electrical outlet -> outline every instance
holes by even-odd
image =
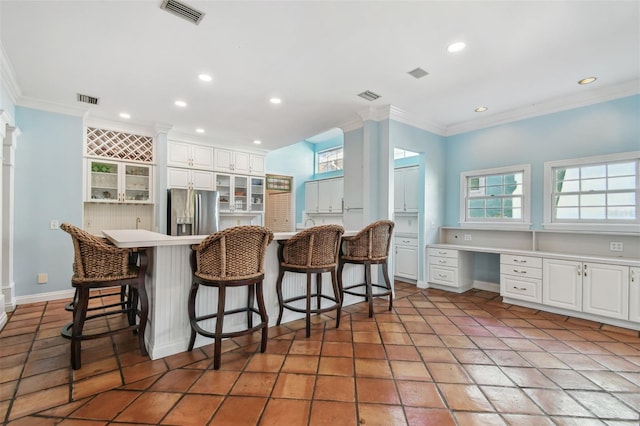
[[[39,273],[37,276],[37,283],[40,284],[46,284],[48,281],[48,274],[46,273]]]
[[[59,229],[59,221],[57,220],[51,220],[50,223],[50,228],[51,230],[55,230]]]
[[[623,243],[624,242],[610,242],[610,251],[614,251],[621,252],[624,250]]]
[[[464,241],[472,241],[472,235],[470,234],[464,234]]]

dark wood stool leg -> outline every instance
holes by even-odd
[[[140,315],[138,333],[138,338],[140,349],[140,351],[143,356],[147,356],[148,353],[145,342],[145,332],[148,319],[148,312],[149,304],[144,281],[137,287],[137,297],[139,301],[140,307],[139,311]],[[134,310],[134,316],[135,314],[135,308]]]
[[[285,272],[284,270],[280,270],[277,280],[276,284],[276,288],[279,306],[279,313],[278,318],[276,324],[280,325],[282,319],[284,307],[284,303],[282,291],[282,285],[283,279]]]
[[[317,310],[321,309],[322,297],[322,275],[323,274],[320,273],[316,274],[316,280],[317,300]]]
[[[247,298],[247,308],[248,306],[247,313],[247,318],[248,328],[252,328],[253,326],[253,312],[250,308],[254,308],[254,301],[255,285],[253,284],[248,286],[247,287],[247,293],[248,291]]]
[[[261,352],[263,353],[266,351],[268,335],[268,317],[263,295],[263,281],[261,280],[255,284],[257,293],[257,299],[258,309],[260,313],[261,321],[263,323],[263,327],[261,331]]]
[[[392,310],[393,298],[393,294],[392,290],[391,283],[388,272],[388,266],[386,262],[386,261],[382,264],[383,276],[386,284],[389,291],[390,292],[388,296],[389,298],[389,306],[388,310],[390,311]]]
[[[340,324],[341,314],[342,303],[341,294],[339,283],[339,279],[337,276],[335,269],[331,271],[331,277],[333,288],[334,293],[337,303],[337,311],[336,324],[336,328],[339,328]]]
[[[215,337],[214,348],[214,370],[219,370],[221,363],[221,353],[222,337],[221,337],[223,330],[224,314],[226,295],[226,287],[223,283],[218,286],[218,303],[216,321]]]
[[[371,265],[369,262],[365,262],[364,266],[365,270],[365,276],[366,298],[368,302],[369,308],[369,318],[373,317],[373,298],[372,293],[371,270]]]
[[[188,352],[192,350],[195,343],[196,337],[196,318],[195,305],[197,293],[199,285],[195,280],[192,284],[189,297],[188,304],[188,313],[190,321],[191,327],[191,334],[188,348]]]
[[[77,298],[74,305],[72,330],[71,337],[71,359],[72,369],[76,370],[81,368],[81,338],[86,317],[89,300],[89,288],[79,287],[77,290]]]
[[[340,259],[337,274],[337,278],[340,295],[340,306],[341,308],[344,300],[343,284],[342,275],[345,263],[341,260]]]
[[[306,311],[305,315],[306,327],[306,338],[310,337],[310,322],[311,300],[311,292],[312,288],[311,277],[311,273],[307,271],[306,276]]]

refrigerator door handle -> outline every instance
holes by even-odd
[[[194,222],[194,226],[193,235],[200,235],[200,225],[201,203],[201,194],[196,193],[195,196],[195,203]]]

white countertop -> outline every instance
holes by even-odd
[[[104,230],[103,233],[112,243],[121,248],[157,247],[164,246],[173,246],[198,244],[208,235],[182,236],[171,236],[151,231],[139,229],[122,229],[118,230]],[[274,240],[285,240],[290,238],[296,234],[296,232],[276,232],[274,235]],[[344,236],[354,235],[359,231],[345,231]]]

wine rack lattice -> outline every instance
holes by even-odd
[[[153,163],[153,137],[130,134],[116,131],[87,127],[87,155],[92,155],[123,160],[128,160]]]

